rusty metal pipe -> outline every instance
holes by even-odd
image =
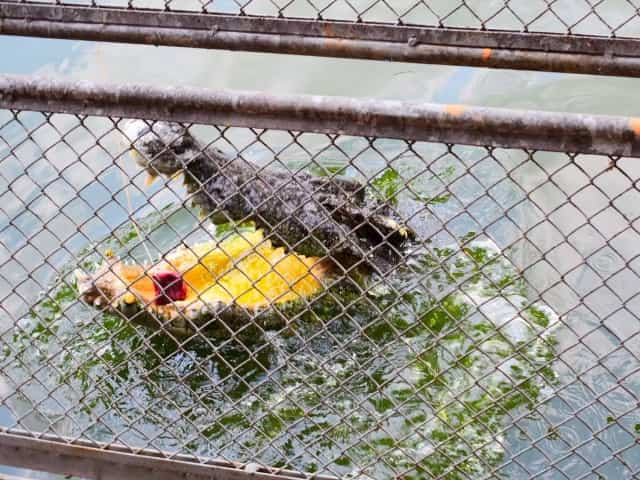
[[[168,46],[286,54],[414,63],[480,67],[615,76],[640,77],[640,59],[632,57],[609,57],[584,54],[466,47],[426,44],[412,45],[374,41],[273,34],[234,32],[218,32],[214,35],[208,32],[177,30],[158,30],[152,27],[138,27],[105,25],[98,27],[92,24],[71,24],[10,19],[1,23],[0,33],[15,35],[122,43],[161,45]]]
[[[619,156],[640,156],[640,118],[571,114],[411,102],[300,95],[273,95],[245,92],[220,92],[188,87],[172,88],[143,85],[114,85],[5,75],[0,77],[0,108],[188,122],[194,123],[355,135],[498,147],[535,149]]]
[[[41,37],[203,48],[408,62],[574,73],[640,77],[640,39],[622,39],[553,34],[466,30],[358,23],[209,14],[179,13],[145,10],[25,4],[12,2],[0,2],[0,33],[11,35],[25,35]]]

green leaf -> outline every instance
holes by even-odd
[[[392,168],[387,168],[382,174],[374,179],[371,183],[375,188],[375,194],[385,201],[395,201],[398,192],[404,184],[404,181],[396,170]]]
[[[547,315],[540,309],[533,306],[527,308],[526,312],[529,316],[532,321],[541,327],[545,328],[549,326],[550,321]]]
[[[348,165],[335,165],[317,164],[313,164],[308,170],[315,175],[323,177],[331,177],[335,176],[344,175],[347,171]]]
[[[374,187],[375,195],[384,201],[396,203],[398,193],[404,189],[406,184],[401,175],[394,168],[387,168],[383,173],[374,179],[371,183]],[[433,196],[420,193],[412,193],[411,190],[407,190],[411,193],[414,200],[428,204],[443,204],[450,200],[451,194],[446,193]]]
[[[452,194],[445,194],[443,195],[439,195],[431,197],[427,196],[417,195],[416,194],[415,199],[428,204],[441,204],[445,203],[450,200]]]

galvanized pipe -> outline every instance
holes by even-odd
[[[210,14],[178,13],[155,10],[145,10],[28,4],[0,1],[0,34],[25,35],[41,37],[248,51],[408,62],[474,66],[483,67],[640,77],[640,39],[631,38],[623,39],[601,37],[501,31],[487,31],[392,25]]]
[[[368,136],[498,147],[534,149],[618,156],[640,156],[640,118],[557,113],[383,100],[372,100],[338,97],[287,95],[241,92],[218,92],[188,87],[172,88],[143,85],[115,85],[3,75],[0,79],[0,108],[187,122],[207,124]]]
[[[49,435],[38,435],[24,431],[6,430],[0,432],[0,464],[92,479],[111,480],[151,478],[161,480],[174,480],[178,478],[187,478],[195,480],[296,480],[311,477],[302,473],[281,469],[273,469],[255,464],[246,465],[224,461],[203,461],[195,457],[166,453],[150,450],[129,448],[123,445],[117,445],[68,439]],[[312,477],[317,480],[337,480],[333,477],[319,475]]]

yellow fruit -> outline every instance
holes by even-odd
[[[187,287],[187,297],[183,302],[188,303],[200,300],[206,303],[214,302],[233,303],[251,309],[265,307],[271,304],[288,302],[312,295],[322,289],[320,281],[325,272],[323,267],[318,264],[318,259],[285,252],[283,248],[275,248],[269,240],[264,240],[263,232],[259,230],[235,235],[221,242],[213,241],[197,244],[190,247],[182,247],[166,255],[165,261],[151,267],[120,265],[118,275],[126,285],[142,299],[150,303],[155,296],[154,284],[150,277],[154,272],[170,270],[180,273]]]

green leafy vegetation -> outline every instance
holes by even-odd
[[[448,193],[438,193],[434,195],[425,194],[417,190],[415,186],[411,188],[406,188],[406,180],[402,177],[398,171],[392,168],[387,168],[371,182],[373,194],[380,199],[393,204],[397,204],[399,195],[403,193],[407,195],[415,201],[428,204],[443,204],[449,201],[452,196]]]
[[[396,201],[397,194],[404,186],[404,181],[398,172],[392,168],[387,168],[383,173],[375,178],[371,183],[372,187],[374,188],[375,194],[385,201]]]

